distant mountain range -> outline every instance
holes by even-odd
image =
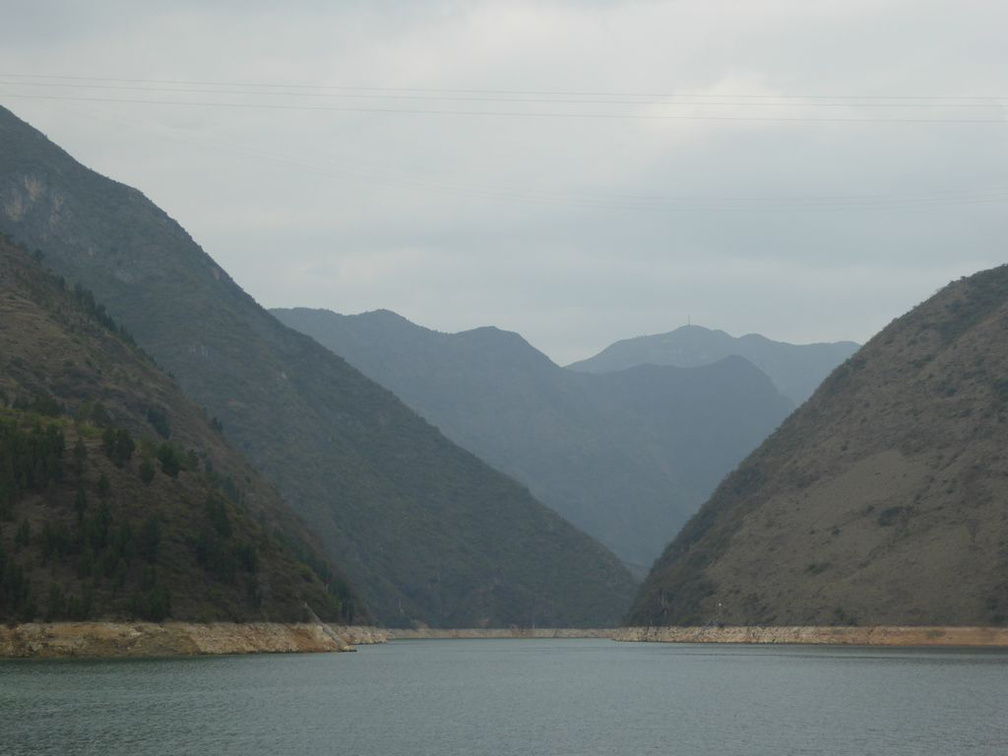
[[[764,374],[740,356],[730,356],[698,368],[645,365],[602,375],[562,369],[516,334],[489,327],[455,334],[440,333],[417,325],[387,310],[347,316],[323,310],[281,309],[271,311],[284,323],[312,337],[393,392],[457,443],[528,486],[536,496],[615,551],[626,562],[646,567],[726,474],[783,420],[792,407]]]
[[[1008,419],[1008,265],[955,281],[890,325],[832,373],[810,399],[728,477],[662,554],[636,600],[629,622],[639,625],[691,625],[721,622],[732,625],[1008,625]]]
[[[720,330],[711,330],[700,326],[688,325],[667,333],[628,339],[614,343],[595,356],[569,365],[572,370],[596,373],[612,372],[643,364],[695,367],[709,364],[733,355],[744,357],[769,376],[774,385],[797,407],[808,398],[829,372],[857,350],[858,344],[848,341],[797,345],[771,340],[755,333],[736,338]]]
[[[226,437],[277,486],[285,501],[304,518],[333,562],[340,566],[378,620],[389,625],[611,625],[623,615],[635,583],[612,553],[535,500],[525,488],[452,443],[392,395],[314,341],[283,326],[246,294],[176,223],[138,191],[91,172],[7,110],[0,108],[0,230],[42,254],[47,264],[70,282],[84,284],[178,382],[182,389],[222,423]],[[174,421],[174,406],[165,407],[169,422]]]
[[[213,420],[179,390],[109,317],[89,292],[49,273],[28,252],[0,239],[0,620],[177,619],[196,621],[306,621],[310,611],[328,621],[367,621],[352,588],[326,561],[313,537],[284,505],[278,493],[230,447]]]

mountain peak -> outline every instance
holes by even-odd
[[[685,367],[693,367],[710,364],[731,355],[742,356],[767,374],[781,392],[797,406],[806,400],[829,371],[853,353],[858,346],[851,341],[829,344],[795,345],[771,340],[756,333],[737,338],[723,331],[690,324],[665,333],[628,339],[614,343],[595,356],[569,365],[570,369],[585,372],[601,373],[619,370],[635,365],[647,363]]]

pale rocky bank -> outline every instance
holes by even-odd
[[[296,653],[352,651],[356,645],[386,642],[386,631],[373,627],[339,626],[316,623],[292,624],[257,622],[253,623],[115,622],[58,622],[54,623],[29,623],[12,626],[0,626],[0,658],[114,657],[142,657],[274,653]]]
[[[635,627],[621,628],[613,634],[614,640],[632,642],[776,644],[872,645],[885,646],[1008,646],[1008,627],[868,626],[813,627],[809,626],[727,626],[723,627]]]
[[[512,638],[540,638],[544,639],[563,638],[612,638],[618,631],[614,629],[556,628],[531,628],[509,627],[507,628],[460,628],[448,629],[430,628],[408,629],[390,629],[385,631],[389,640],[428,639],[489,639]]]

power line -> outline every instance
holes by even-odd
[[[904,101],[911,100],[922,102],[989,101],[999,105],[1008,102],[1008,96],[978,95],[836,95],[814,94],[763,94],[676,92],[664,93],[544,90],[433,88],[356,86],[250,82],[123,78],[8,73],[0,73],[0,78],[81,82],[106,82],[154,85],[221,86],[244,88],[311,90],[323,92],[423,93],[434,94],[515,95],[570,97],[607,97],[612,98],[627,97],[657,99],[694,98],[833,100],[841,101],[880,100]]]
[[[352,181],[402,190],[430,192],[459,197],[527,204],[654,212],[743,212],[747,213],[803,211],[890,210],[1001,203],[1008,201],[1008,187],[897,195],[874,194],[777,196],[689,195],[656,195],[560,190],[556,191],[525,185],[519,187],[468,183],[414,176],[373,166],[354,165],[343,160],[316,154],[308,158],[253,149],[218,140],[214,148],[270,162]],[[163,99],[139,99],[66,95],[13,94],[7,96],[36,99],[81,102],[276,109],[283,110],[332,110],[338,112],[412,113],[475,116],[485,115],[578,118],[647,118],[673,120],[704,120],[792,122],[991,123],[1004,124],[1004,120],[970,119],[778,118],[746,116],[516,112],[358,107],[272,103],[204,101],[200,102]],[[161,130],[160,136],[207,146],[211,140]],[[146,82],[142,80],[117,80],[75,77],[87,82]],[[186,94],[223,94],[202,90],[184,90]],[[130,119],[116,114],[115,123],[120,127]],[[134,126],[150,128],[141,122],[134,121]],[[113,118],[107,112],[98,117]],[[216,83],[210,86],[232,86]]]
[[[523,103],[633,105],[676,107],[690,106],[725,107],[846,108],[945,108],[966,109],[1006,107],[1008,101],[995,98],[956,98],[955,102],[942,98],[931,98],[921,101],[909,102],[920,98],[901,98],[897,101],[883,102],[878,97],[869,102],[853,102],[848,98],[832,98],[820,97],[809,101],[805,98],[783,95],[680,95],[663,99],[656,95],[649,99],[612,99],[615,95],[581,95],[574,99],[528,95],[491,96],[490,92],[472,94],[414,90],[412,94],[397,90],[385,91],[327,91],[295,89],[261,89],[259,84],[255,89],[228,88],[224,89],[193,87],[167,82],[152,86],[118,83],[88,83],[71,85],[49,81],[28,83],[3,81],[0,74],[0,84],[41,88],[74,88],[88,90],[141,92],[165,92],[183,94],[318,98],[371,99],[418,101],[481,103]],[[632,95],[643,98],[647,95]]]
[[[271,150],[255,149],[224,140],[160,129],[151,132],[149,125],[134,121],[132,125],[162,138],[254,159],[256,165],[267,163],[284,167],[294,167],[299,171],[380,187],[471,199],[509,202],[527,205],[660,213],[681,213],[685,212],[718,213],[730,212],[751,213],[908,210],[1002,203],[1008,201],[1008,185],[912,194],[842,194],[755,196],[722,194],[696,195],[669,195],[546,189],[525,184],[519,186],[484,183],[477,184],[443,178],[433,179],[406,174],[386,168],[363,164],[323,153],[314,153],[309,157]],[[119,127],[131,121],[117,115],[114,122]],[[107,114],[97,114],[98,118],[111,119]]]
[[[169,106],[204,107],[227,109],[290,110],[413,115],[434,115],[480,117],[635,120],[806,123],[872,123],[915,124],[1007,124],[1006,118],[902,118],[834,117],[754,116],[735,116],[691,114],[621,113],[587,113],[523,111],[469,110],[375,107],[365,107],[268,103],[191,101],[179,100],[95,97],[69,95],[46,95],[5,92],[7,98],[116,104],[139,104]]]

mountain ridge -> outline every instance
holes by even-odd
[[[1001,625],[1008,622],[1008,521],[1002,504],[1008,495],[1008,461],[1003,453],[1008,437],[1008,355],[1008,265],[955,281],[884,329],[829,376],[816,393],[730,475],[666,549],[636,598],[628,622],[640,625],[738,624],[743,625]]]
[[[613,549],[626,562],[647,568],[667,541],[728,471],[785,417],[790,407],[764,374],[737,355],[697,369],[647,365],[602,375],[562,369],[518,334],[487,326],[450,335],[427,329],[386,310],[347,316],[318,308],[273,309],[280,321],[309,335],[388,388],[457,443],[524,483],[545,503]]]
[[[290,504],[304,518],[380,620],[388,624],[474,625],[487,624],[609,624],[622,615],[634,582],[612,554],[535,501],[525,489],[454,445],[389,393],[307,337],[282,326],[233,281],[179,225],[137,191],[87,170],[10,112],[0,108],[0,229],[45,253],[47,261],[63,275],[88,287],[200,404],[220,419],[234,445],[273,481]]]
[[[858,348],[857,344],[849,341],[816,343],[799,345],[776,341],[755,333],[734,337],[724,331],[691,324],[662,334],[635,337],[615,342],[594,356],[568,365],[570,369],[588,372],[609,372],[644,363],[685,367],[703,365],[732,354],[745,357],[769,376],[779,390],[797,406],[804,402],[829,372]]]

